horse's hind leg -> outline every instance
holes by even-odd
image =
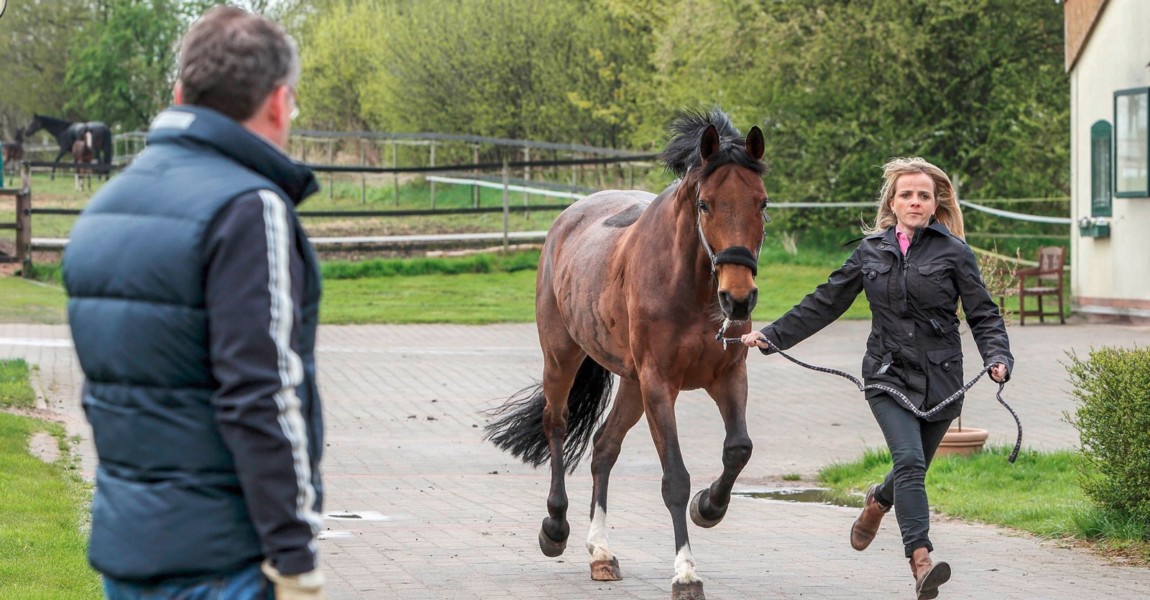
[[[602,581],[614,581],[622,578],[618,561],[608,546],[606,521],[608,486],[610,474],[620,452],[623,439],[643,414],[642,394],[638,383],[632,380],[620,379],[620,386],[611,411],[595,436],[591,467],[593,486],[590,527],[587,539],[587,547],[590,557],[591,579]]]
[[[749,461],[753,446],[746,428],[746,409],[747,387],[745,371],[707,389],[718,406],[725,425],[725,437],[723,451],[723,472],[717,480],[694,496],[691,503],[690,514],[695,524],[701,527],[713,527],[723,519],[728,507],[733,486],[738,476]]]
[[[557,348],[553,346],[544,350],[543,388],[545,403],[542,420],[550,454],[551,479],[547,502],[548,517],[544,518],[539,536],[540,549],[547,557],[556,557],[564,552],[570,531],[566,516],[569,504],[565,488],[565,470],[564,445],[568,430],[568,398],[575,378],[586,355],[569,338]]]

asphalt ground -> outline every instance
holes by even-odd
[[[669,598],[675,551],[670,519],[660,495],[661,468],[647,429],[641,422],[630,432],[611,480],[607,531],[625,579],[610,584],[591,581],[584,547],[591,488],[588,460],[568,480],[572,535],[565,555],[551,559],[538,552],[537,534],[545,509],[549,473],[525,466],[482,440],[483,411],[541,377],[541,358],[533,324],[483,326],[325,326],[320,329],[318,357],[327,428],[324,464],[327,519],[321,545],[330,599],[410,598],[414,599]],[[780,358],[750,355],[750,394],[748,424],[755,448],[724,522],[711,530],[691,526],[691,545],[708,598],[914,598],[913,585],[893,514],[887,517],[874,543],[862,554],[849,548],[848,531],[858,509],[752,498],[745,493],[808,485],[821,466],[854,459],[884,442],[860,392],[845,379],[806,371]],[[936,516],[931,524],[935,559],[949,561],[954,572],[940,599],[1150,599],[1150,569],[1116,564],[1069,543]],[[1094,346],[1145,346],[1150,340],[1150,327],[1088,324],[1010,326],[1009,331],[1017,365],[1004,396],[1023,419],[1025,448],[1048,450],[1077,447],[1077,432],[1063,417],[1075,407],[1066,370],[1067,352],[1085,357]],[[41,408],[83,439],[78,446],[83,473],[90,478],[96,464],[79,401],[81,376],[66,327],[0,324],[0,358],[24,358],[32,364]],[[708,484],[721,472],[722,423],[713,402],[701,392],[685,392],[677,403],[679,437],[695,491]],[[837,322],[793,350],[800,359],[858,374],[869,323]],[[997,386],[985,379],[971,390],[964,405],[963,425],[989,429],[991,444],[1012,444],[1016,433],[1013,418],[993,399]],[[966,373],[981,362],[969,334],[964,334]]]

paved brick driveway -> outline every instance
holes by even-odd
[[[630,433],[612,479],[608,530],[626,579],[608,585],[590,581],[582,542],[587,530],[590,483],[586,462],[569,481],[572,535],[566,554],[554,560],[541,556],[535,540],[544,511],[547,473],[529,469],[481,441],[482,411],[539,377],[541,361],[532,325],[462,326],[324,326],[320,332],[319,364],[327,418],[325,469],[328,519],[323,544],[331,599],[668,598],[674,550],[670,522],[659,493],[660,468],[647,429],[641,423]],[[872,547],[862,554],[849,549],[846,536],[856,511],[840,507],[758,500],[739,496],[722,524],[710,531],[691,526],[692,546],[709,598],[913,598],[912,585],[893,518],[888,519]],[[736,491],[778,487],[784,474],[812,475],[829,462],[850,460],[883,440],[860,395],[847,380],[805,372],[778,357],[751,356],[750,432],[757,445]],[[934,525],[935,557],[951,562],[955,575],[939,598],[983,599],[1150,598],[1150,569],[1113,566],[1087,552],[997,528],[936,519]],[[1084,355],[1091,346],[1148,344],[1150,327],[1079,325],[1010,327],[1018,363],[1006,396],[1023,418],[1026,446],[1039,449],[1074,447],[1077,433],[1061,417],[1073,407],[1064,365],[1067,350]],[[64,327],[0,325],[0,357],[23,357],[39,367],[36,377],[45,407],[63,415],[74,432],[87,435],[77,399],[80,376]],[[721,422],[711,400],[698,392],[682,395],[677,408],[681,441],[696,490],[720,472]],[[795,349],[800,358],[857,373],[867,330],[866,323],[842,321]],[[990,429],[993,443],[1013,442],[1014,420],[993,400],[994,385],[980,382],[965,402],[964,424]],[[967,365],[981,363],[967,335]],[[85,441],[83,467],[89,474],[95,464]]]

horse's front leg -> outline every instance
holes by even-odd
[[[608,546],[607,533],[607,502],[609,477],[619,455],[624,437],[643,414],[643,405],[641,391],[638,383],[632,380],[620,379],[620,385],[611,410],[606,420],[595,435],[591,467],[593,486],[590,526],[587,539],[587,548],[590,555],[591,579],[602,581],[614,581],[622,578],[618,560]]]
[[[649,425],[654,443],[664,472],[662,480],[662,496],[671,516],[674,530],[676,553],[674,564],[675,574],[672,580],[672,600],[704,600],[702,581],[695,572],[695,562],[690,548],[686,515],[691,486],[689,473],[686,469],[678,439],[674,407],[677,391],[664,381],[643,381],[643,393]]]
[[[749,461],[753,446],[746,429],[746,412],[747,390],[745,362],[726,378],[706,389],[717,404],[725,425],[725,437],[723,451],[723,472],[717,480],[694,496],[691,503],[690,512],[693,523],[708,528],[717,525],[724,517],[728,508],[732,489],[738,476]]]
[[[61,150],[53,161],[53,163],[59,163],[64,154],[69,153],[71,150]],[[50,180],[54,180],[54,176],[56,168],[53,164],[50,171]]]

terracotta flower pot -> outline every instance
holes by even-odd
[[[951,426],[946,432],[934,456],[943,456],[956,454],[961,455],[969,455],[981,450],[989,436],[989,432],[984,429],[965,427],[959,429]]]

